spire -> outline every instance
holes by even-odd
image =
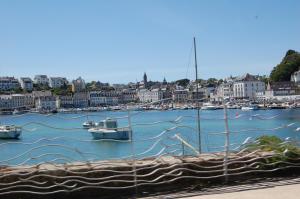
[[[147,88],[148,85],[147,82],[148,84],[147,79],[147,75],[145,71],[144,74],[143,79],[144,83],[144,87]]]
[[[165,76],[163,80],[163,85],[166,85],[167,83]]]

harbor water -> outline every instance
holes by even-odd
[[[189,147],[183,148],[181,143],[174,135],[178,135],[197,150],[199,149],[199,140],[197,126],[197,114],[196,110],[169,110],[167,111],[144,111],[140,112],[134,111],[109,111],[82,113],[61,113],[45,115],[45,114],[30,113],[22,115],[5,115],[0,116],[0,120],[1,124],[10,124],[17,125],[22,127],[22,136],[17,140],[0,140],[0,165],[29,165],[47,162],[59,163],[102,160],[153,157],[160,155],[178,155],[192,153]],[[259,136],[264,135],[276,135],[282,138],[299,139],[300,115],[300,109],[265,110],[249,111],[243,111],[236,109],[228,110],[230,141],[230,148],[233,150],[238,148],[245,140],[254,139]],[[201,140],[201,151],[207,153],[222,151],[224,150],[225,137],[224,132],[225,127],[223,110],[208,110],[200,112]],[[87,130],[82,128],[82,123],[88,120],[92,120],[98,122],[108,117],[117,119],[119,127],[124,127],[128,126],[128,115],[130,115],[131,125],[133,132],[133,142],[129,141],[98,140],[93,140],[92,136]]]

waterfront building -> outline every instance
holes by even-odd
[[[64,86],[67,86],[68,84],[68,82],[66,78],[62,77],[50,77],[49,80],[49,86],[52,88],[60,88]]]
[[[48,75],[35,75],[34,78],[34,82],[35,84],[44,85],[49,85],[49,80],[47,76]]]
[[[245,99],[255,99],[256,97],[256,93],[265,91],[265,83],[261,81],[260,81],[255,77],[253,75],[247,74],[246,75],[239,77],[238,76],[233,84],[233,92],[234,98]]]
[[[286,81],[287,82],[273,82],[272,84],[268,83],[267,88],[265,92],[266,97],[282,96],[293,95],[298,95],[299,93],[299,89],[295,83],[294,82],[290,82]]]
[[[20,88],[20,86],[19,82],[16,78],[12,77],[0,77],[0,90],[2,91],[6,91]]]
[[[122,93],[121,91],[119,102],[126,104],[126,103],[135,102],[137,101],[137,93],[135,89],[124,89],[123,91],[122,89]]]
[[[60,95],[62,96],[57,96],[57,98],[59,105],[60,108],[73,108],[74,106],[73,96],[71,95]]]
[[[72,81],[72,92],[74,93],[78,92],[82,92],[85,91],[86,85],[85,86],[85,81],[80,77],[78,78],[77,79]]]
[[[181,90],[174,90],[172,93],[172,100],[175,102],[180,102],[178,103],[186,102],[188,100],[188,96],[189,94],[188,90],[184,90],[180,89]]]
[[[21,77],[20,80],[21,88],[26,91],[32,91],[33,89],[33,80],[32,82],[31,78],[27,77]]]
[[[94,107],[101,106],[114,105],[118,105],[120,96],[120,94],[119,92],[111,91],[93,91],[89,93],[89,96],[90,106]]]
[[[150,90],[146,89],[140,89],[137,93],[138,98],[140,102],[154,102],[162,100],[164,95],[163,96],[163,91],[160,89],[154,89]]]
[[[73,106],[76,108],[84,108],[88,107],[89,104],[88,95],[86,92],[77,92],[73,94]]]
[[[35,99],[35,106],[38,111],[53,111],[57,109],[57,101],[55,96],[42,96]]]
[[[210,93],[210,100],[213,101],[221,102],[225,99],[230,99],[234,97],[234,92],[233,88],[234,82],[230,81],[226,82],[225,82],[218,86],[214,91],[215,92]]]
[[[30,94],[13,94],[9,95],[0,95],[0,109],[9,109],[13,110],[14,109],[21,109],[30,108],[34,107],[34,99],[32,95]]]
[[[103,93],[102,91],[91,91],[93,92],[89,92],[89,98],[90,106],[94,107],[106,105],[106,98]]]

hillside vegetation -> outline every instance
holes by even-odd
[[[292,50],[288,50],[285,56],[281,62],[281,63],[274,67],[270,75],[270,79],[272,82],[289,81],[290,81],[291,75],[291,74],[300,69],[300,53],[296,51]]]

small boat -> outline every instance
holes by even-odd
[[[258,110],[258,106],[256,105],[255,105],[249,104],[251,105],[243,106],[242,106],[241,110],[246,111],[254,110]]]
[[[95,122],[91,121],[87,121],[85,122],[81,125],[85,128],[91,128],[96,126]]]
[[[202,107],[201,106],[201,110],[215,110],[219,107],[213,105],[210,103],[204,103]]]
[[[21,134],[22,130],[21,131],[21,127],[18,127],[14,125],[1,125],[0,128],[0,139],[18,139]]]
[[[117,121],[109,118],[98,123],[97,127],[91,128],[88,130],[92,135],[95,140],[107,139],[120,140],[129,140],[131,136],[130,136],[132,131],[128,127],[118,128]]]

